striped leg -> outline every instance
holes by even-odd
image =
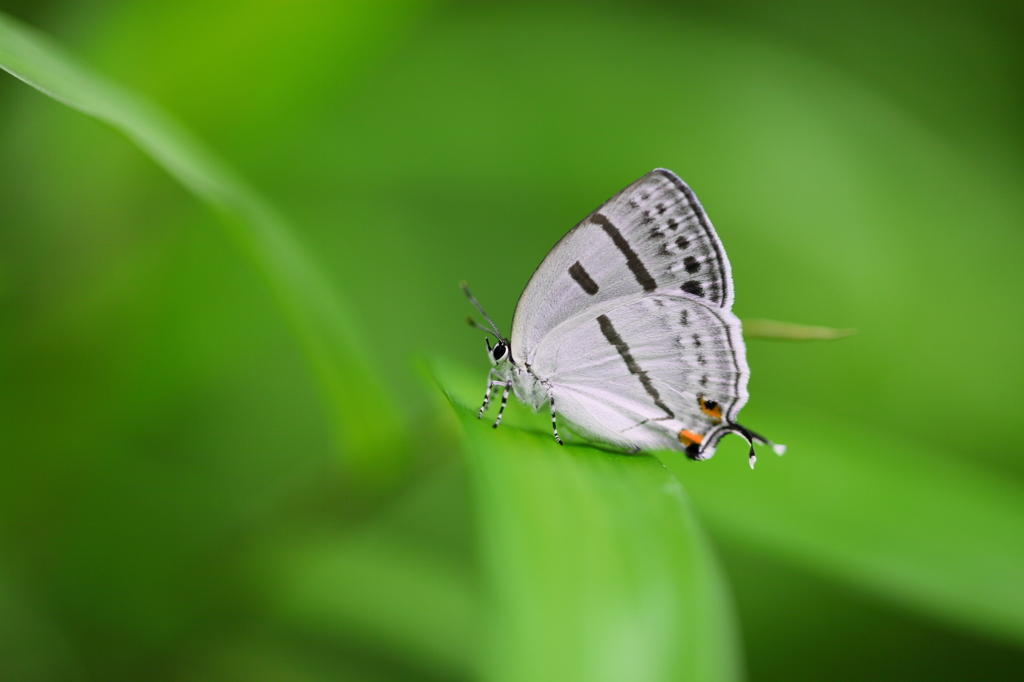
[[[493,428],[497,428],[501,421],[503,414],[511,388],[512,382],[510,381],[505,384],[505,389],[502,396],[502,400],[497,417],[493,425]],[[499,386],[502,382],[495,382]]]
[[[492,381],[493,369],[488,372],[487,386],[483,402],[478,414],[478,419],[482,418],[482,415],[489,405],[491,397],[492,388],[497,382]]]
[[[559,436],[557,429],[556,418],[555,403],[553,395],[549,395],[551,411],[551,418],[553,431],[555,440],[559,445],[563,445],[563,443]]]

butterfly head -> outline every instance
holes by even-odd
[[[497,327],[470,292],[466,283],[462,281],[461,286],[464,293],[470,301],[484,317],[490,326],[489,329],[475,322],[471,317],[467,318],[468,325],[486,332],[496,338],[497,342],[492,348],[489,339],[485,338],[489,359],[493,367],[501,368],[511,361],[510,342],[502,337]]]
[[[487,346],[488,355],[492,365],[498,367],[508,362],[510,358],[510,346],[507,341],[499,337],[498,342],[492,347],[488,339],[484,338]]]

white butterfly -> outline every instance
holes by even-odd
[[[494,428],[499,425],[510,390],[534,411],[549,401],[555,440],[561,443],[556,424],[556,410],[579,434],[631,450],[672,448],[683,451],[694,460],[711,458],[721,437],[736,432],[750,444],[749,463],[755,466],[754,442],[770,445],[780,455],[785,449],[735,422],[739,411],[746,402],[749,373],[739,319],[732,313],[733,285],[729,262],[714,229],[690,188],[671,171],[656,168],[618,193],[578,224],[555,245],[531,277],[516,306],[510,340],[505,339],[463,283],[465,293],[494,330],[469,322],[498,338],[494,348],[486,341],[491,365],[480,418],[488,406],[494,386],[505,387]]]

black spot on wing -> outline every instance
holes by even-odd
[[[596,282],[594,282],[578,260],[568,270],[569,274],[586,293],[592,296],[598,292],[599,288]]]
[[[701,268],[700,264],[695,257],[691,256],[687,256],[684,260],[684,264],[686,271],[690,274],[694,274],[698,272]]]
[[[676,238],[675,242],[679,249],[683,250],[687,249],[690,245],[688,240],[684,236],[680,236]]]
[[[629,372],[638,377],[645,390],[651,397],[656,405],[664,411],[668,417],[673,418],[675,414],[661,401],[659,393],[644,370],[640,368],[631,354],[629,347],[615,329],[607,315],[600,315],[597,319],[601,330],[606,339],[619,353],[626,365]]]
[[[591,220],[602,227],[612,240],[615,245],[626,258],[627,265],[637,281],[645,291],[650,292],[657,288],[657,284],[628,242],[617,228],[603,215],[599,213],[592,214]]]
[[[697,280],[689,280],[682,285],[681,288],[684,292],[697,296],[702,297],[704,296],[704,291],[702,285]]]

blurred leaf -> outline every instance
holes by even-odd
[[[476,500],[489,621],[482,673],[487,680],[735,680],[742,677],[742,665],[729,595],[719,568],[678,481],[655,458],[614,454],[584,446],[557,446],[549,435],[530,434],[506,424],[495,430],[475,418],[475,412],[448,393],[464,431]],[[447,371],[443,379],[448,387],[456,383]]]
[[[2,679],[34,681],[69,679],[81,679],[81,666],[71,645],[55,625],[30,598],[31,591],[25,584],[13,581],[5,566],[0,566],[0,659],[3,663]]]
[[[368,480],[387,480],[399,466],[403,433],[380,384],[367,367],[344,302],[298,238],[295,228],[181,125],[152,104],[89,72],[45,37],[0,13],[0,67],[58,101],[107,123],[121,131],[183,185],[222,214],[232,236],[259,268],[295,329],[327,395],[335,438],[351,471]]]
[[[475,641],[476,596],[471,581],[462,566],[438,554],[420,548],[378,531],[347,534],[345,538],[327,537],[320,541],[307,543],[290,552],[285,562],[284,583],[279,591],[277,608],[285,624],[299,632],[372,651],[391,660],[400,660],[446,678],[469,676]]]
[[[799,412],[769,412],[756,420],[757,428],[789,445],[785,458],[763,457],[754,473],[745,468],[741,454],[743,444],[724,442],[715,460],[695,465],[678,452],[658,454],[683,481],[712,529],[742,542],[776,553],[945,620],[1024,643],[1024,491],[1017,481],[968,462],[903,441],[900,436],[854,426],[802,406]]]
[[[748,338],[758,338],[788,340],[831,340],[848,337],[858,333],[853,329],[835,329],[817,326],[810,326],[764,319],[743,319],[743,337]]]

